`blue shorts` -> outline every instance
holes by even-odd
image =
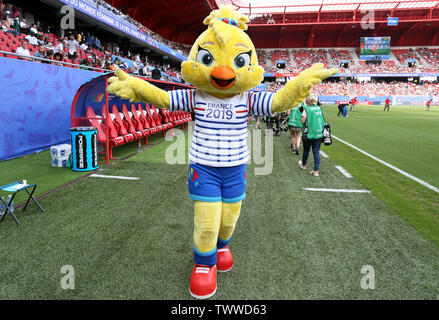
[[[194,163],[190,163],[188,179],[189,193],[189,197],[194,200],[209,202],[220,202],[233,203],[241,201],[245,198],[246,180],[246,164],[230,167],[212,167]]]

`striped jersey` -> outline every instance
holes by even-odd
[[[247,146],[247,118],[252,115],[257,116],[272,116],[271,109],[274,93],[264,91],[252,92],[244,92],[229,98],[220,99],[210,95],[202,91],[194,89],[185,89],[169,91],[170,99],[170,111],[183,111],[195,113],[195,122],[194,133],[189,154],[189,158],[191,162],[214,167],[228,167],[240,165],[246,163],[249,159],[249,152]]]

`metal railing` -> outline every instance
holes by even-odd
[[[90,66],[71,63],[63,61],[55,60],[44,58],[32,56],[18,54],[13,52],[3,51],[0,50],[0,54],[12,55],[17,57],[21,60],[24,60],[36,62],[36,61],[45,62],[53,65],[56,64],[60,64],[65,67],[67,66],[71,66],[77,69],[95,71],[102,73],[111,73],[115,70],[111,70],[102,68],[98,68]],[[152,80],[144,76],[138,74],[128,73],[129,75],[139,77],[143,79]],[[163,80],[166,82],[171,82],[179,84],[184,84],[180,82],[170,81]]]
[[[16,56],[17,57],[22,59],[20,60],[26,60],[46,62],[47,62],[51,64],[57,63],[55,64],[63,64],[61,65],[66,66],[68,65],[77,68],[82,69],[86,69],[95,71],[106,72],[114,72],[111,70],[100,68],[92,67],[90,66],[71,63],[63,61],[55,60],[44,58],[38,57],[19,54],[13,52],[3,51],[0,50],[0,54],[1,53],[8,55]]]

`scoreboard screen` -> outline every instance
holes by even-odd
[[[390,37],[360,37],[360,60],[386,60],[390,59]]]

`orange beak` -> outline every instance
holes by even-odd
[[[230,67],[224,66],[218,66],[213,69],[210,74],[211,78],[211,84],[216,88],[221,89],[219,90],[224,90],[228,89],[234,85],[235,81],[236,74],[235,73]]]

